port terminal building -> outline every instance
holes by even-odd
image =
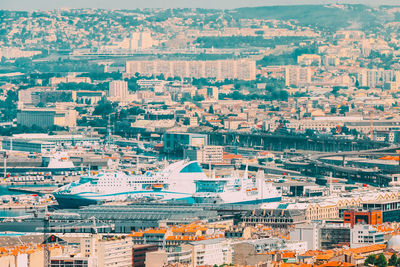
[[[16,134],[11,137],[7,137],[2,140],[2,149],[9,151],[17,151],[35,153],[41,153],[50,151],[56,148],[56,146],[75,145],[86,145],[84,144],[96,145],[100,144],[101,141],[99,137],[88,137],[81,135],[59,135],[37,134]]]

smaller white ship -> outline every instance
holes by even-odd
[[[255,204],[281,201],[282,194],[283,193],[270,183],[265,182],[265,176],[262,170],[258,171],[255,179],[249,177],[247,167],[242,177],[235,171],[229,178],[215,178],[215,173],[211,179],[204,179],[195,181],[196,185],[196,192],[194,196],[196,202],[209,203],[240,204]]]

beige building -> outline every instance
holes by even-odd
[[[44,256],[43,251],[44,253],[43,247],[39,244],[30,244],[26,245],[2,248],[2,252],[0,254],[0,266],[9,267],[23,267],[40,266],[44,266]],[[50,251],[50,257],[61,255],[62,253],[62,247],[57,245],[53,245],[49,247]]]
[[[182,245],[182,251],[188,250],[192,250],[192,263],[190,266],[196,267],[198,266],[215,265],[228,264],[232,263],[232,251],[231,247],[228,242],[225,238],[220,238],[216,239],[211,239],[199,241],[191,242],[187,244]]]
[[[297,61],[297,63],[300,65],[304,65],[308,66],[313,65],[320,65],[321,63],[321,56],[314,54],[305,54],[298,56]]]
[[[173,61],[159,60],[137,61],[126,61],[126,72],[132,74],[139,73],[146,76],[158,75],[162,74],[167,77],[211,78],[215,78],[218,80],[230,79],[249,80],[254,80],[256,76],[256,65],[255,61],[247,59],[242,59],[238,60],[218,60],[210,61],[212,60],[198,61]]]
[[[86,234],[76,234],[76,236],[64,236],[61,238],[68,240],[73,240],[74,243],[79,243],[79,247],[75,248],[67,247],[71,250],[59,255],[51,257],[52,264],[51,267],[64,267],[63,263],[71,263],[75,261],[84,262],[86,265],[81,266],[96,267],[104,267],[108,266],[123,267],[131,267],[133,262],[133,246],[132,238],[128,236],[115,236],[109,237],[98,234],[94,235]]]
[[[121,267],[132,267],[132,255],[133,243],[131,237],[118,237],[116,238],[112,238],[97,240],[96,245],[96,249],[97,267],[104,267],[108,266]]]
[[[302,86],[309,85],[311,82],[312,75],[312,71],[310,67],[292,66],[287,66],[285,69],[285,82],[286,86]]]
[[[201,163],[211,163],[213,164],[218,163],[222,163],[223,161],[223,146],[204,146],[200,148],[195,148],[195,147],[188,149],[185,150],[185,157],[189,158],[191,160],[196,160],[200,162]]]
[[[67,127],[75,127],[78,113],[75,109],[69,108],[64,109],[62,108],[33,108],[31,109],[22,109],[18,110],[17,117],[17,124],[24,126],[31,127],[34,125],[38,126],[42,128],[50,128],[54,126]]]
[[[325,55],[323,58],[323,65],[328,66],[338,66],[340,62],[339,56],[338,58],[336,55]]]
[[[116,81],[111,81],[109,84],[109,97],[118,100],[126,100],[126,99],[128,96],[128,84],[126,81],[118,80]]]
[[[55,86],[61,83],[90,83],[91,81],[91,79],[87,77],[80,77],[69,76],[65,77],[53,77],[49,79],[49,83],[51,86]]]
[[[396,85],[392,87],[398,88],[399,87],[400,79],[400,71],[391,70],[377,69],[361,69],[358,73],[357,79],[360,86],[372,88],[374,88],[378,86],[381,87],[388,83],[393,83],[393,81]]]

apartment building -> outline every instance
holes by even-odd
[[[354,226],[350,233],[351,241],[350,243],[350,247],[355,248],[361,247],[373,244],[384,244],[385,240],[384,239],[384,233],[379,231],[374,227],[370,225],[369,225],[357,224],[359,225],[354,225]]]
[[[256,65],[255,61],[247,59],[242,59],[238,60],[218,60],[210,61],[212,60],[196,61],[174,61],[158,60],[136,61],[126,61],[126,72],[130,74],[140,73],[141,75],[150,76],[154,75],[155,76],[162,74],[167,77],[177,77],[200,78],[214,78],[218,80],[230,79],[249,80],[254,80],[256,76]]]
[[[18,110],[17,117],[17,124],[23,126],[31,127],[34,125],[38,126],[42,128],[50,128],[56,125],[62,127],[75,127],[77,118],[77,111],[73,109],[51,108],[34,108],[30,109],[22,109]]]
[[[310,67],[292,66],[287,66],[285,69],[285,82],[286,86],[296,86],[298,87],[308,85],[311,83],[312,74],[312,70]]]
[[[85,237],[81,239],[81,254],[87,257],[95,257],[97,262],[97,267],[113,266],[118,267],[131,267],[133,259],[133,245],[132,238],[128,236],[112,237],[103,236],[103,237],[98,236],[96,237]],[[95,247],[95,252],[92,251],[93,247],[93,242]]]
[[[109,97],[118,100],[126,100],[126,99],[128,96],[128,83],[125,81],[120,80],[116,81],[111,81],[109,84]]]
[[[208,164],[209,163],[213,164],[218,163],[222,163],[223,161],[223,146],[205,146],[201,147],[191,147],[187,149],[185,149],[184,154],[185,154],[185,158],[189,158],[191,160],[196,160],[200,162],[200,163],[204,163]]]
[[[212,239],[191,242],[187,244],[182,245],[182,250],[186,250],[188,249],[192,250],[192,261],[193,267],[200,266],[213,265],[230,264],[232,261],[232,250],[226,239],[222,238]]]
[[[80,77],[69,76],[65,77],[53,77],[49,79],[49,83],[51,86],[55,86],[61,83],[90,83],[91,81],[91,79],[87,77]]]
[[[318,67],[321,63],[321,56],[314,54],[305,54],[298,56],[297,61],[297,63],[300,65],[310,66],[313,65],[318,65]]]
[[[372,88],[381,87],[388,83],[396,82],[397,86],[394,86],[398,88],[400,81],[400,71],[391,70],[377,69],[361,69],[357,74],[357,81],[358,79],[359,86]]]

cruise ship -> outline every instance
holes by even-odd
[[[134,200],[141,201],[155,200],[164,201],[176,201],[189,203],[200,202],[206,202],[236,204],[247,204],[280,201],[281,197],[280,192],[270,185],[269,187],[261,178],[257,180],[258,184],[247,177],[247,169],[243,178],[239,178],[234,175],[227,179],[212,177],[208,178],[200,166],[197,161],[179,161],[168,166],[159,172],[147,172],[142,175],[132,175],[122,172],[102,173],[95,175],[82,176],[79,181],[73,182],[57,189],[53,194],[61,207],[67,207],[71,208],[93,204],[101,202]]]

